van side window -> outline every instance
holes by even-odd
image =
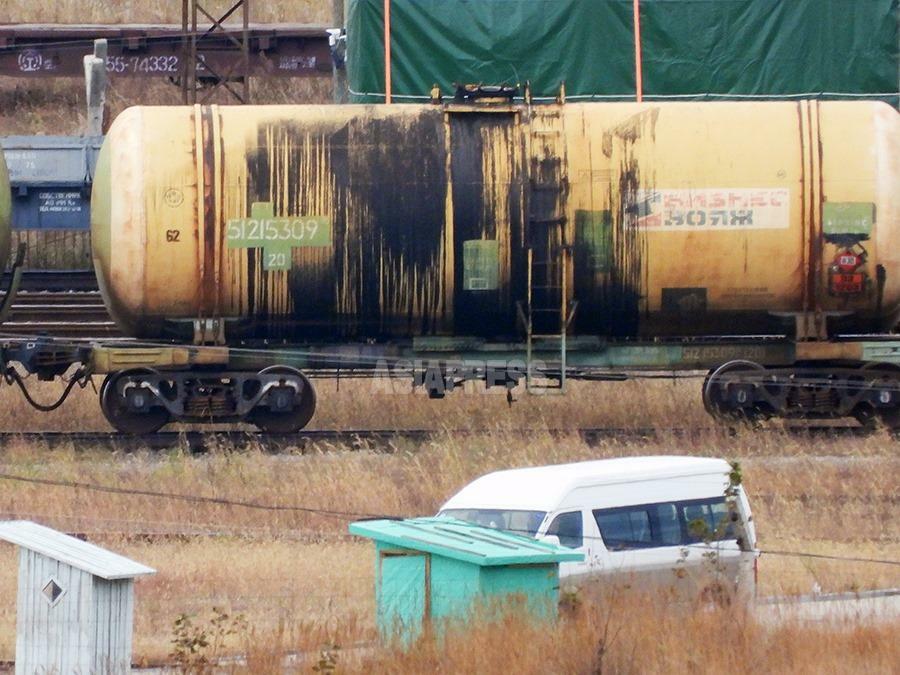
[[[680,545],[735,539],[734,529],[729,519],[728,508],[723,497],[593,510],[605,547],[610,551]]]
[[[656,520],[658,524],[658,536],[657,538],[662,546],[678,545],[682,543],[682,533],[678,509],[674,503],[664,503],[655,506]]]
[[[583,538],[582,515],[580,511],[564,513],[557,515],[548,528],[547,534],[557,536],[562,546],[570,548],[580,548],[583,544]]]
[[[728,508],[723,499],[697,500],[679,504],[683,510],[683,517],[686,527],[686,543],[693,543],[735,538],[732,525],[729,521]]]
[[[595,518],[606,546],[611,550],[618,550],[650,546],[653,546],[650,524],[650,519],[647,507],[637,507],[609,509],[594,512]]]

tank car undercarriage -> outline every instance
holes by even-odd
[[[774,418],[810,420],[853,418],[866,428],[880,423],[889,428],[900,428],[900,368],[892,364],[876,363],[826,366],[801,364],[786,368],[767,368],[753,361],[733,360],[710,371],[703,382],[702,397],[705,408],[715,419],[726,422],[742,421],[753,422]]]
[[[301,372],[288,366],[270,366],[258,372],[166,372],[143,367],[115,372],[106,376],[99,391],[101,409],[109,422],[119,431],[138,434],[155,432],[171,421],[205,423],[249,422],[266,432],[291,433],[304,428],[314,414],[316,403],[315,391],[309,379]]]
[[[854,418],[864,426],[900,427],[900,340],[885,336],[863,340],[799,342],[780,339],[748,338],[637,342],[606,342],[593,338],[569,338],[564,363],[550,345],[538,344],[529,361],[521,343],[500,343],[466,339],[419,339],[403,344],[288,345],[258,349],[155,344],[85,345],[49,338],[10,341],[0,344],[0,360],[5,381],[20,388],[27,401],[40,411],[58,408],[76,385],[87,386],[97,377],[105,377],[98,391],[101,408],[109,423],[122,433],[151,434],[171,422],[210,424],[246,422],[268,432],[289,433],[303,429],[314,415],[317,396],[310,377],[398,377],[425,390],[431,398],[440,398],[468,380],[506,389],[512,402],[512,389],[523,382],[529,392],[564,392],[566,380],[625,380],[670,373],[689,376],[708,371],[700,392],[707,411],[718,421],[730,424],[776,419],[811,420]],[[68,383],[58,401],[48,406],[37,402],[30,395],[24,379],[31,374],[42,380],[65,379]]]

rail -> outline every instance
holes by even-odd
[[[196,455],[223,448],[232,449],[257,448],[273,454],[303,450],[318,444],[331,444],[346,449],[393,453],[411,443],[420,444],[434,439],[499,434],[531,438],[542,434],[557,438],[576,437],[588,445],[594,446],[613,441],[651,442],[670,438],[688,440],[713,433],[732,436],[738,432],[727,427],[711,426],[686,428],[626,428],[616,427],[564,428],[430,429],[335,429],[305,430],[295,433],[270,433],[238,430],[216,431],[165,431],[142,435],[132,435],[109,431],[76,432],[58,431],[28,431],[0,432],[0,449],[14,443],[42,444],[48,447],[72,446],[77,450],[98,449],[116,451],[181,449]],[[848,426],[798,426],[756,430],[756,433],[770,432],[817,439],[846,438],[882,433],[877,430]],[[884,431],[895,440],[900,432]]]

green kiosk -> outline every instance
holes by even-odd
[[[426,625],[441,621],[466,620],[479,606],[487,608],[517,602],[537,619],[555,618],[558,599],[559,580],[558,567],[560,562],[582,561],[582,553],[519,535],[442,517],[412,519],[360,521],[349,525],[350,533],[375,540],[376,616],[381,638],[410,643],[420,636]]]

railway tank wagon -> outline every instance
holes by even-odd
[[[711,368],[703,398],[713,413],[815,412],[806,401],[791,401],[790,378],[829,372],[855,384],[817,404],[827,414],[896,409],[889,363],[858,377],[861,367],[878,360],[836,334],[889,332],[900,315],[900,131],[897,112],[882,103],[689,103],[513,105],[505,103],[387,106],[154,107],[128,109],[111,126],[98,161],[92,203],[92,235],[96,273],[110,312],[127,334],[147,340],[213,345],[188,366],[117,370],[100,392],[106,416],[120,428],[149,431],[174,418],[246,418],[269,430],[301,428],[312,415],[316,397],[298,362],[279,357],[274,344],[321,348],[361,354],[421,356],[432,346],[444,361],[471,355],[474,345],[502,354],[542,354],[561,375],[604,367]],[[263,368],[236,349],[264,341],[272,352]],[[723,340],[733,335],[786,336],[773,350],[747,339]],[[678,358],[658,344],[679,338]],[[757,360],[735,358],[760,352]]]

